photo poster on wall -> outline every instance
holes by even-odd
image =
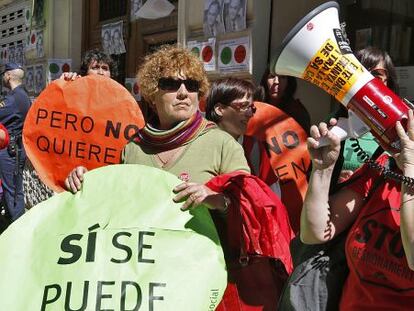
[[[138,103],[141,99],[140,89],[137,81],[136,78],[125,78],[125,86],[126,88],[131,94],[135,99]]]
[[[34,92],[34,67],[32,66],[27,66],[25,70],[25,87],[29,94]]]
[[[41,91],[42,92],[46,85],[46,82],[44,68],[43,64],[39,64],[41,65],[35,65],[34,70],[34,90],[35,94],[39,95]]]
[[[223,0],[204,0],[204,8],[203,29],[205,37],[214,37],[225,32],[224,22],[223,17]]]
[[[247,4],[247,0],[224,0],[223,15],[225,27],[225,32],[233,32],[240,31],[246,29],[246,18]]]
[[[36,54],[37,58],[45,57],[44,56],[44,33],[42,28],[41,30],[37,30],[36,47]]]
[[[10,46],[2,48],[0,48],[0,63],[4,65],[5,64],[9,62],[13,62],[23,66],[25,65],[25,60],[24,49],[23,44],[19,44],[15,46]]]
[[[49,83],[54,80],[58,79],[65,72],[70,72],[72,67],[72,60],[70,59],[48,59],[47,64],[48,64],[47,69],[47,82]]]
[[[238,38],[219,41],[218,46],[218,67],[220,72],[226,73],[244,71],[250,71],[250,56],[251,52],[250,39],[248,36]]]
[[[25,58],[24,47],[22,43],[17,45],[16,44],[15,53],[15,62],[20,65],[23,66],[25,65]]]
[[[16,62],[15,59],[15,53],[16,49],[14,45],[10,45],[8,48],[8,58],[7,62],[14,62],[12,63]]]
[[[187,48],[197,56],[203,63],[205,71],[217,71],[216,56],[216,38],[210,38],[206,41],[201,42],[197,41],[187,41]]]
[[[101,31],[102,49],[108,54],[122,54],[126,52],[125,44],[123,38],[123,21],[118,21],[120,22],[111,23],[103,25]]]

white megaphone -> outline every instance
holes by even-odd
[[[395,94],[363,67],[353,54],[340,28],[338,14],[339,6],[337,2],[331,1],[319,6],[304,17],[287,35],[271,63],[270,71],[278,74],[298,77],[318,86],[333,96],[347,108],[350,115],[350,122],[341,119],[334,131],[343,139],[349,136],[358,137],[369,130],[387,150],[396,151],[400,149],[400,143],[395,128],[396,121],[400,121],[405,128],[409,108],[406,103]]]

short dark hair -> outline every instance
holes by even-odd
[[[297,81],[295,77],[289,76],[285,76],[287,79],[287,85],[281,98],[281,102],[287,102],[293,99],[295,93],[297,89]],[[271,102],[270,97],[267,81],[270,75],[270,71],[268,67],[262,76],[262,77],[260,84],[260,88],[264,89],[263,90],[262,92],[256,92],[256,94],[260,94],[264,95],[264,100],[267,104]]]
[[[110,75],[112,78],[116,76],[116,65],[114,61],[111,57],[111,56],[102,51],[98,49],[93,49],[86,52],[82,60],[82,62],[80,68],[80,75],[85,76],[87,75],[90,64],[94,61],[98,62],[99,63],[104,63],[108,65],[110,70]]]
[[[372,46],[369,46],[365,48],[356,51],[355,56],[368,71],[370,71],[376,67],[379,63],[383,62],[384,66],[387,71],[388,75],[387,83],[387,87],[393,91],[393,92],[398,93],[398,88],[396,71],[391,58],[387,52],[376,47]]]
[[[206,118],[211,121],[217,122],[220,120],[220,116],[217,115],[214,109],[217,104],[229,106],[234,100],[243,98],[246,94],[248,97],[252,97],[255,91],[255,87],[252,82],[238,78],[230,77],[217,80],[212,83],[210,91],[208,96],[206,100]]]

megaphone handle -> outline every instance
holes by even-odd
[[[330,129],[330,131],[334,133],[335,135],[339,137],[341,141],[342,141],[348,137],[348,135],[347,130],[341,127],[340,124],[338,124]],[[323,147],[329,145],[329,141],[326,137],[322,137],[318,140],[319,144],[318,148]]]

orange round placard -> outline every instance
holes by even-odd
[[[144,119],[137,102],[128,91],[120,84],[109,78],[96,75],[91,75],[71,81],[56,80],[47,87],[32,104],[25,121],[23,132],[23,142],[28,156],[43,182],[55,191],[59,192],[63,190],[63,183],[69,172],[76,166],[83,165],[90,170],[99,167],[110,164],[116,164],[120,162],[121,152],[127,142],[144,124]]]

